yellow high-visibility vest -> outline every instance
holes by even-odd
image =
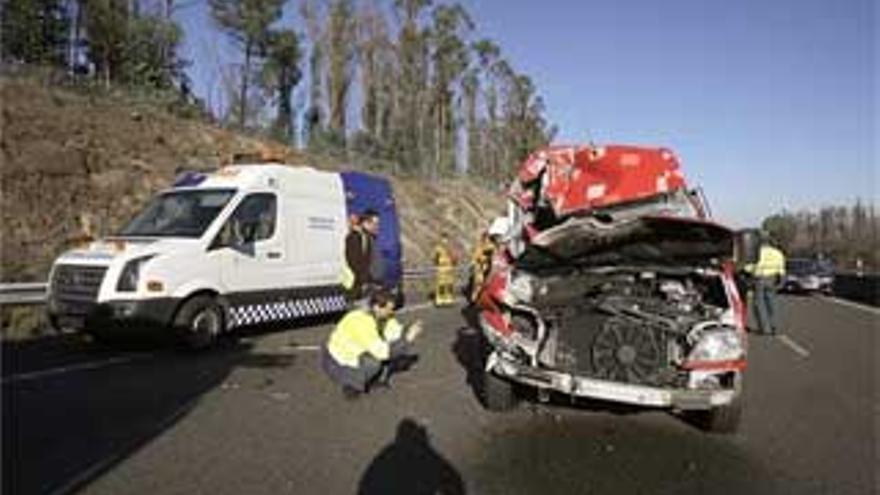
[[[355,309],[346,314],[331,333],[327,346],[329,353],[338,363],[352,367],[358,367],[358,358],[364,353],[368,353],[380,360],[388,359],[390,350],[388,344],[380,335],[375,317],[365,310]]]
[[[748,272],[757,277],[766,277],[783,276],[785,273],[785,255],[778,249],[768,245],[765,245],[760,248],[760,253],[758,263],[748,266],[744,269]]]
[[[341,275],[341,283],[346,290],[350,290],[354,287],[355,279],[355,275],[347,263],[343,263],[343,267]]]

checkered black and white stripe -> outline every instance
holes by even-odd
[[[274,322],[324,314],[344,310],[347,304],[344,295],[324,296],[282,301],[241,305],[230,307],[227,314],[228,328]]]

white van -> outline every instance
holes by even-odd
[[[178,178],[173,187],[158,194],[118,235],[103,239],[85,248],[66,252],[55,261],[50,274],[48,313],[55,326],[82,329],[101,336],[158,327],[176,329],[195,348],[210,344],[218,335],[233,328],[344,311],[346,304],[342,284],[347,215],[343,183],[339,174],[273,163],[269,164],[228,166],[211,173],[187,173]]]

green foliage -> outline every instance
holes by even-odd
[[[256,45],[264,43],[270,36],[269,27],[281,17],[284,0],[208,0],[212,16],[220,27],[234,40],[241,45]]]
[[[545,107],[531,79],[517,72],[501,55],[500,47],[490,39],[471,40],[476,27],[467,10],[458,3],[437,3],[427,0],[394,0],[393,13],[380,9],[378,0],[366,0],[356,13],[351,0],[329,0],[326,16],[314,1],[305,0],[301,5],[311,49],[309,60],[310,92],[304,119],[311,151],[337,147],[336,154],[371,157],[384,163],[393,162],[396,171],[434,177],[460,172],[478,175],[495,181],[508,178],[524,156],[553,139],[554,130],[544,118]],[[353,74],[360,74],[360,126],[350,126],[346,119],[350,104],[348,96]],[[397,35],[388,33],[388,16],[397,21]],[[323,109],[330,111],[327,124],[323,119]]]
[[[271,32],[267,44],[267,57],[261,75],[264,87],[274,94],[279,107],[272,129],[273,137],[283,142],[294,143],[295,139],[295,127],[293,117],[292,92],[301,79],[300,61],[302,56],[298,34],[290,29]]]
[[[453,84],[457,82],[468,67],[470,60],[468,46],[462,38],[475,26],[469,15],[460,4],[440,5],[434,9],[432,30],[428,33],[432,51],[431,57],[433,68],[433,90],[431,106],[435,136],[433,161],[436,169],[447,173],[454,170],[455,160],[457,125],[455,118]]]
[[[2,32],[3,59],[67,69],[83,52],[94,65],[95,75],[108,87],[113,83],[135,87],[172,88],[175,81],[182,81],[184,64],[175,54],[182,37],[179,27],[169,18],[152,15],[141,15],[141,0],[6,0],[3,4]]]
[[[786,252],[792,251],[797,234],[798,226],[796,218],[787,212],[782,212],[784,213],[771,215],[763,220],[761,227],[765,232],[767,232],[773,241]]]
[[[129,28],[124,46],[120,78],[123,82],[137,86],[146,86],[162,88],[172,87],[174,81],[180,78],[185,64],[173,55],[182,38],[182,32],[177,24],[169,20],[155,16],[138,17],[130,21]]]
[[[347,106],[351,84],[356,45],[356,29],[354,13],[354,5],[352,0],[332,0],[327,20],[326,37],[328,62],[327,85],[327,91],[329,106],[329,122],[330,128],[344,139],[347,128],[346,123]]]
[[[124,0],[91,0],[81,4],[84,14],[85,31],[87,36],[89,57],[96,66],[97,72],[106,84],[122,79],[122,65],[125,58],[129,19],[128,2]]]
[[[261,58],[266,55],[271,35],[270,26],[281,18],[284,0],[208,0],[212,16],[217,24],[239,45],[243,53],[243,62],[240,72],[241,82],[238,88],[235,112],[239,129],[245,130],[249,117],[259,111],[253,105],[249,105],[255,58]]]
[[[61,65],[65,62],[67,50],[67,32],[69,25],[69,16],[61,0],[5,0],[2,5],[2,12],[0,22],[2,55],[3,59],[35,64]]]

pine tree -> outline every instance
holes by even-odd
[[[300,39],[294,31],[286,29],[270,33],[268,40],[267,58],[262,70],[262,77],[264,84],[277,98],[278,105],[276,117],[272,130],[273,135],[278,139],[295,144],[296,128],[293,117],[292,94],[294,89],[301,79],[302,75],[300,67],[301,56]]]
[[[423,174],[428,173],[427,162],[424,158],[423,150],[425,141],[424,120],[428,69],[426,33],[420,25],[420,19],[424,10],[431,5],[431,0],[395,0],[395,8],[402,21],[397,43],[398,61],[399,72],[397,98],[393,120],[393,145],[398,161],[407,168],[419,167]]]
[[[129,2],[125,0],[90,0],[79,5],[83,10],[84,24],[87,40],[88,51],[90,60],[95,64],[96,72],[107,86],[120,77],[125,59],[125,50],[128,37],[129,9]]]
[[[65,62],[67,45],[67,32],[70,18],[61,0],[5,0],[2,5],[0,28],[2,55],[3,59],[30,63],[63,66]]]
[[[434,142],[433,170],[447,172],[453,169],[455,157],[457,127],[454,115],[454,86],[467,68],[469,64],[467,44],[460,37],[474,27],[469,15],[460,4],[453,5],[441,5],[434,9],[432,29],[430,39],[432,52],[433,76],[431,109],[433,118]]]
[[[329,121],[330,131],[339,139],[344,142],[347,129],[347,109],[349,92],[352,81],[353,65],[355,54],[356,31],[354,9],[352,0],[333,0],[330,6],[326,26],[328,64],[327,83],[327,91],[329,107]]]
[[[270,34],[270,26],[281,17],[284,0],[209,0],[212,15],[217,23],[239,46],[243,53],[243,61],[238,99],[238,127],[244,130],[249,112],[248,102],[254,59],[264,55]]]
[[[304,117],[305,134],[309,147],[315,144],[314,137],[323,131],[325,122],[323,96],[322,92],[324,64],[325,60],[324,51],[325,40],[323,35],[322,16],[319,6],[314,0],[303,0],[300,6],[300,13],[306,24],[306,31],[310,45],[309,54],[309,102]]]

